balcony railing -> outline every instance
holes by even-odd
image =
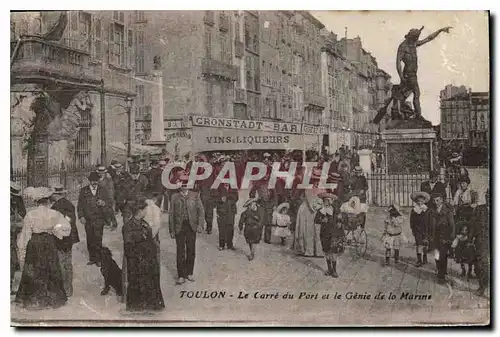
[[[242,58],[244,54],[244,46],[243,42],[237,41],[236,39],[235,44],[235,56],[239,58]]]
[[[316,107],[325,108],[326,106],[326,98],[323,96],[318,95],[311,93],[305,93],[304,96],[304,101],[306,106],[312,106]]]
[[[229,80],[234,81],[238,80],[238,67],[234,66],[212,59],[203,58],[202,63],[202,73],[206,75],[218,77]]]
[[[233,102],[238,103],[247,104],[247,99],[246,90],[241,88],[236,88],[235,91],[235,101]]]
[[[14,81],[22,82],[31,81],[36,81],[59,80],[73,85],[80,86],[90,85],[94,86],[100,83],[99,79],[93,75],[89,65],[89,61],[90,53],[72,48],[55,42],[44,40],[43,38],[35,36],[28,36],[20,43],[11,68],[11,72]],[[11,42],[11,54],[14,52],[17,42]]]

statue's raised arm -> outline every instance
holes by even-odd
[[[433,40],[442,32],[449,33],[450,29],[452,29],[452,27],[444,27],[431,34],[425,38],[421,40],[417,41],[417,47],[429,42]],[[422,28],[423,30],[423,25]]]

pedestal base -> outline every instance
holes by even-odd
[[[386,153],[386,165],[388,174],[417,174],[426,173],[434,169],[433,157],[433,143],[437,133],[432,129],[391,129],[382,131],[382,139],[385,143]]]

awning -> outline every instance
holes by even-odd
[[[132,157],[139,156],[154,155],[158,155],[162,154],[163,149],[158,147],[142,145],[140,144],[131,144],[131,153]],[[108,148],[109,156],[114,157],[127,157],[127,144],[120,142],[114,142],[108,144]]]

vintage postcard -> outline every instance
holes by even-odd
[[[489,13],[485,11],[317,11],[295,10],[73,11],[11,12],[10,253],[11,325],[16,326],[371,326],[490,325],[490,124]]]

